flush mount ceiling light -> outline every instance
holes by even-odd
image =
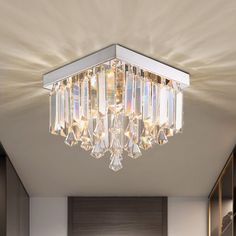
[[[123,153],[126,151],[128,156],[135,159],[142,155],[140,148],[145,150],[150,148],[156,144],[162,145],[168,142],[168,138],[182,131],[183,119],[183,95],[182,90],[189,85],[189,74],[138,53],[119,45],[112,45],[94,53],[47,73],[43,75],[44,88],[50,89],[50,133],[63,136],[67,145],[72,146],[81,142],[81,148],[90,151],[91,155],[96,158],[101,158],[106,152],[110,152],[110,168],[115,171],[121,170],[122,166]]]

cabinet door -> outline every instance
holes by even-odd
[[[7,236],[29,236],[29,197],[22,184],[12,165],[8,159],[7,161],[7,215]]]
[[[6,235],[6,173],[6,164],[5,153],[1,153],[1,143],[0,145],[0,235]]]
[[[210,228],[209,233],[211,234],[208,236],[220,236],[220,210],[219,193],[219,185],[217,185],[214,190],[210,198],[210,203],[209,201],[210,207],[209,205],[210,209],[209,226]]]
[[[29,236],[29,197],[22,184],[20,185],[20,189],[19,200],[20,208],[19,215],[20,213],[19,220],[19,236]]]
[[[7,188],[7,236],[19,236],[19,219],[20,213],[19,215],[20,208],[19,201],[20,185],[17,174],[16,173],[9,160],[8,159],[6,164]]]
[[[221,221],[221,230],[222,236],[232,236],[233,228],[233,170],[232,159],[227,166],[221,178],[221,194],[222,198]]]

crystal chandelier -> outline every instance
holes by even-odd
[[[105,155],[105,153],[110,153],[110,163],[109,168],[115,171],[121,170],[122,166],[123,153],[126,151],[128,156],[135,159],[142,155],[141,149],[146,150],[152,147],[156,144],[162,145],[168,142],[168,138],[182,131],[183,121],[183,89],[189,85],[189,74],[133,51],[119,45],[112,45],[57,69],[47,73],[43,76],[45,88],[50,89],[50,134],[65,136],[65,144],[73,146],[79,143],[84,150],[89,151],[92,156],[98,159]]]

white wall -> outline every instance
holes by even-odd
[[[168,201],[168,236],[207,236],[207,198],[169,198]]]
[[[207,198],[168,198],[168,236],[207,236]],[[30,203],[30,236],[67,236],[67,198],[31,198]]]
[[[30,236],[67,236],[67,198],[34,198],[34,197],[30,199]]]

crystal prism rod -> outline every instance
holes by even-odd
[[[45,89],[51,89],[53,84],[62,80],[70,76],[72,76],[81,72],[110,60],[114,59],[118,59],[129,63],[133,65],[144,69],[148,71],[174,81],[178,82],[182,88],[188,87],[190,84],[189,74],[185,72],[151,58],[129,49],[118,44],[114,44],[91,54],[81,58],[49,72],[43,75],[43,85]]]

